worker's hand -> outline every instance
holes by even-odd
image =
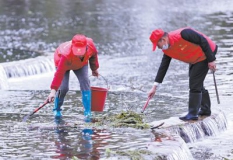
[[[99,75],[98,70],[94,71],[92,71],[92,75],[98,77]]]
[[[209,69],[214,72],[216,71],[216,65],[214,60],[213,62],[209,62],[208,65]]]
[[[155,95],[157,86],[154,85],[151,89],[148,94],[148,98],[151,98]]]
[[[56,91],[55,89],[52,89],[49,95],[46,100],[47,101],[50,103],[53,102],[55,97]]]

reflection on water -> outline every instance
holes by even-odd
[[[53,138],[55,138],[55,142],[56,151],[54,151],[58,154],[50,157],[56,159],[62,159],[73,158],[73,157],[81,159],[96,159],[96,160],[100,158],[100,152],[97,147],[97,145],[99,146],[104,144],[105,143],[101,143],[101,139],[104,140],[104,137],[98,138],[96,138],[98,134],[98,131],[94,129],[90,128],[86,128],[82,129],[74,130],[73,131],[65,127],[63,128],[59,128],[55,129],[55,134],[57,134],[58,135]],[[55,121],[57,125],[61,125],[62,121],[61,119]],[[99,130],[99,132],[105,133],[104,132],[104,131]],[[98,143],[95,143],[95,140],[98,140]],[[111,137],[105,137],[108,139]],[[44,127],[40,128],[43,129],[43,128]],[[71,135],[74,134],[73,136]]]
[[[74,91],[69,91],[63,107],[63,119],[54,120],[52,114],[52,105],[48,105],[43,108],[30,119],[26,123],[22,122],[23,117],[44,101],[44,97],[50,92],[42,90],[43,91],[1,91],[5,93],[0,105],[2,106],[2,111],[0,115],[2,128],[0,130],[1,133],[11,133],[10,135],[4,134],[1,138],[3,149],[1,152],[4,153],[4,157],[12,158],[19,153],[26,153],[21,155],[22,157],[41,158],[51,158],[62,159],[76,157],[83,159],[91,158],[94,159],[105,156],[106,149],[110,149],[113,151],[124,151],[128,149],[138,150],[147,148],[147,143],[151,142],[153,137],[150,130],[123,129],[107,128],[103,126],[87,127],[89,122],[85,122],[82,117],[83,109],[81,106],[81,94]],[[116,92],[109,92],[104,112],[100,113],[94,113],[93,116],[99,116],[103,115],[116,114],[122,110],[126,110],[130,109],[122,105],[125,100],[126,105],[139,104],[133,106],[133,110],[140,112],[144,103],[143,98],[140,93],[126,92],[120,94]],[[145,113],[144,119],[148,122],[169,117],[174,116],[174,109],[165,106],[177,105],[181,102],[176,98],[163,96],[159,96],[160,101],[156,102],[156,106],[160,106],[167,109],[165,111],[159,107],[155,107],[154,101],[152,100]],[[75,121],[78,125],[75,127],[71,126]],[[183,111],[177,111],[177,114],[181,113]],[[29,149],[31,153],[27,153]],[[85,125],[81,124],[88,123]],[[153,107],[153,112],[151,111]],[[183,156],[187,154],[186,152]]]
[[[0,130],[1,133],[6,133],[11,132],[11,135],[6,134],[0,138],[3,145],[3,150],[0,151],[4,153],[4,157],[12,158],[20,152],[22,157],[43,158],[57,158],[62,159],[76,157],[83,159],[89,158],[98,159],[98,157],[104,156],[107,148],[116,151],[130,149],[144,149],[147,147],[147,143],[151,141],[151,131],[147,131],[132,129],[120,129],[108,128],[101,126],[86,128],[87,125],[79,125],[74,128],[66,125],[66,123],[71,124],[75,122],[81,122],[78,124],[84,124],[83,117],[82,118],[83,109],[81,106],[81,99],[74,98],[82,96],[80,94],[73,91],[69,92],[63,107],[63,120],[54,121],[52,114],[52,105],[47,105],[39,111],[30,119],[26,123],[22,122],[23,117],[43,102],[44,98],[50,91],[41,91],[32,92],[32,91],[20,91],[2,91],[5,93],[0,105],[2,106],[0,115],[2,128]],[[138,94],[128,92],[121,94],[115,94],[110,92],[107,100],[105,109],[103,113],[94,113],[94,116],[98,116],[108,114],[116,114],[125,109],[122,105],[122,99],[127,103],[127,99],[131,99],[136,104],[142,104],[133,107],[140,112],[143,105],[142,97]],[[151,115],[158,118],[160,114],[159,107]],[[170,99],[172,104],[176,104],[175,100]],[[150,116],[146,121],[153,121]],[[61,125],[58,129],[55,125]],[[31,153],[27,153],[29,149]],[[168,114],[167,117],[172,116]],[[43,153],[43,155],[37,153]]]

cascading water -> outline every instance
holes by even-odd
[[[209,117],[203,119],[196,122],[195,121],[190,123],[180,123],[179,120],[176,119],[175,125],[174,122],[173,123],[173,125],[168,127],[167,130],[172,133],[175,133],[181,136],[186,143],[193,143],[199,140],[204,138],[206,136],[215,136],[227,129],[227,120],[224,112],[220,111],[217,111],[217,113]],[[162,120],[167,122],[169,126],[170,121],[175,121],[173,120],[175,119],[173,119]]]
[[[163,159],[168,160],[193,160],[193,157],[188,147],[184,141],[180,136],[176,135],[172,135],[172,138],[162,138],[158,141],[152,142],[148,144],[148,150],[149,150],[155,153],[163,160]]]
[[[160,120],[162,121],[157,121],[150,123],[153,125],[158,124],[162,122],[165,124],[158,129],[153,131],[153,132],[155,136],[155,141],[157,142],[151,142],[149,148],[149,150],[151,150],[158,154],[164,153],[163,154],[163,155],[167,155],[166,158],[168,159],[175,160],[184,159],[186,160],[193,159],[193,157],[190,152],[186,143],[195,143],[195,142],[203,140],[207,136],[214,136],[219,135],[219,134],[227,129],[227,120],[224,113],[221,111],[219,111],[213,115],[209,117],[207,117],[201,120],[189,122],[184,122],[179,120],[178,117],[173,117],[168,119]],[[178,142],[177,137],[181,138]]]
[[[3,68],[1,64],[0,66],[0,90],[4,90],[9,88],[8,80],[4,67]]]
[[[37,75],[49,72],[53,72],[55,70],[53,60],[51,57],[46,57],[42,56],[44,57],[38,57],[30,59],[23,60],[10,62],[6,63],[2,63],[2,65],[8,78],[26,77],[28,76]]]

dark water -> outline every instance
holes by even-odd
[[[148,131],[132,130],[118,130],[102,128],[95,128],[91,130],[82,126],[75,128],[68,128],[57,130],[52,128],[55,124],[52,114],[52,104],[45,107],[27,124],[21,122],[22,118],[44,101],[49,93],[49,88],[53,75],[53,69],[39,71],[35,74],[26,74],[22,72],[44,59],[52,60],[52,53],[60,43],[71,39],[74,34],[81,33],[93,38],[99,52],[100,66],[99,72],[108,80],[110,89],[104,112],[94,115],[108,115],[129,109],[140,112],[147,98],[147,93],[152,84],[162,56],[161,51],[151,52],[152,46],[148,38],[152,30],[156,28],[162,28],[168,32],[181,27],[190,26],[204,33],[213,39],[219,46],[219,51],[217,57],[217,67],[216,78],[218,86],[221,104],[217,104],[212,74],[207,75],[205,85],[209,90],[212,101],[213,110],[220,109],[226,113],[229,123],[229,127],[227,131],[218,136],[188,145],[195,159],[212,159],[233,158],[232,151],[232,123],[233,119],[232,110],[232,103],[233,83],[232,74],[233,14],[232,10],[233,2],[229,0],[220,1],[200,0],[191,1],[179,0],[175,1],[147,0],[143,1],[103,0],[68,1],[58,0],[43,1],[23,0],[0,0],[0,86],[6,90],[1,90],[0,114],[1,124],[1,159],[44,159],[69,159],[76,156],[82,159],[95,159],[104,158],[106,147],[113,150],[140,149],[146,148],[146,143],[151,141],[152,134]],[[180,115],[187,111],[188,81],[187,77],[188,65],[173,60],[162,85],[157,94],[150,102],[146,112],[145,121],[150,122]],[[82,117],[81,96],[74,90],[79,90],[79,85],[75,77],[71,74],[70,89],[63,107],[64,120],[68,122],[79,121]],[[22,67],[17,77],[3,77],[7,71],[13,75],[14,71]],[[83,135],[84,131],[93,136]],[[91,79],[92,84],[97,84],[95,80]],[[36,127],[30,131],[30,126]],[[107,85],[103,81],[104,88]],[[45,125],[48,129],[42,129]],[[219,147],[220,143],[225,147]]]

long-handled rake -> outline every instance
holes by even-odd
[[[42,105],[35,109],[29,114],[27,115],[23,118],[23,122],[24,122],[30,117],[33,115],[47,104],[49,103],[49,101],[45,101]]]

